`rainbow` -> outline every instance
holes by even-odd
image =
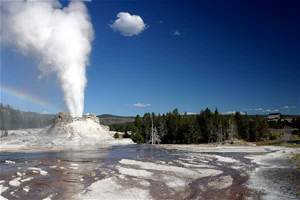
[[[35,104],[45,107],[52,107],[50,103],[47,101],[41,98],[31,94],[25,92],[21,90],[10,86],[4,85],[0,85],[0,96],[1,94],[1,93],[5,93],[9,95],[13,96],[24,101],[26,101]]]

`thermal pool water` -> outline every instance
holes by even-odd
[[[130,145],[114,146],[84,150],[65,150],[37,151],[33,150],[22,152],[0,152],[0,199],[114,199],[298,199],[297,195],[300,184],[300,173],[288,160],[289,156],[299,151],[299,149],[291,149],[280,147],[230,147],[222,146],[218,147],[191,145],[165,145],[157,146],[132,144]]]

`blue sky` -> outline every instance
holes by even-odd
[[[106,113],[124,115],[134,115],[152,111],[162,113],[177,108],[182,112],[188,112],[195,113],[207,107],[213,109],[218,108],[220,112],[242,111],[252,114],[262,114],[279,111],[283,113],[300,114],[300,69],[299,52],[300,40],[299,36],[300,30],[299,22],[300,15],[297,9],[300,4],[294,1],[177,1],[94,1],[86,3],[90,14],[95,33],[92,52],[90,56],[90,65],[87,71],[88,84],[85,93],[85,111],[100,114]],[[1,84],[15,88],[48,101],[52,106],[44,106],[27,101],[5,92],[1,91],[1,102],[10,104],[23,110],[54,113],[61,110],[66,110],[63,101],[62,93],[54,76],[38,79],[37,61],[33,57],[24,56],[14,49],[1,44]],[[119,31],[113,29],[110,25],[114,23],[119,12],[127,12],[141,17],[146,26],[144,30],[133,36],[125,36]]]

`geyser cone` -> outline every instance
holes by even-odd
[[[66,140],[80,141],[89,140],[99,141],[100,140],[109,140],[113,139],[108,127],[101,125],[100,126],[99,119],[94,115],[85,115],[82,117],[75,117],[75,118],[67,114],[63,113],[59,113],[59,114],[50,130],[49,129],[49,134],[54,135],[58,138],[63,138]]]

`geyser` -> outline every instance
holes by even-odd
[[[56,141],[61,141],[84,142],[91,143],[99,141],[111,140],[113,139],[112,135],[109,130],[109,127],[100,124],[99,118],[92,114],[86,115],[81,116],[83,117],[72,117],[65,113],[59,113],[56,118],[53,125],[49,128],[48,134],[54,136]]]
[[[72,117],[81,117],[84,109],[84,92],[86,84],[86,68],[91,50],[91,42],[93,38],[93,28],[85,4],[79,1],[71,1],[66,7],[62,7],[59,1],[54,0],[32,1],[27,1],[7,1],[1,2],[1,15],[2,19],[1,38],[1,42],[5,42],[13,45],[19,49],[24,55],[32,55],[38,58],[40,63],[39,68],[43,76],[53,72],[57,75],[58,81],[64,94],[64,100],[69,111]]]

